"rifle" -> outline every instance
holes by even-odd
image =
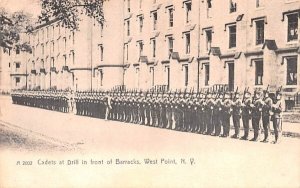
[[[252,98],[252,104],[254,104],[255,100],[256,92],[257,92],[255,88],[254,93],[254,94]]]
[[[235,92],[233,100],[237,99],[236,98],[236,96],[238,92],[239,87],[238,89],[238,86]]]
[[[219,88],[216,95],[214,99],[216,100],[219,96],[220,94],[220,88]]]
[[[268,93],[269,87],[269,83],[266,90],[265,89],[263,100],[265,100],[266,96],[267,91]]]
[[[244,104],[245,100],[245,96],[249,89],[249,87],[245,88],[244,91],[242,101]]]
[[[278,93],[282,91],[282,86],[280,86],[280,87],[276,92]]]

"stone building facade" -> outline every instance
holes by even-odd
[[[159,85],[174,91],[178,89],[198,90],[213,87],[217,85],[227,85],[231,91],[238,87],[242,90],[246,87],[250,87],[250,91],[256,88],[277,88],[282,86],[284,92],[287,96],[291,96],[300,89],[300,75],[299,56],[300,52],[299,23],[300,11],[299,0],[282,0],[278,1],[258,0],[147,0],[123,0],[122,2],[116,1],[104,1],[103,7],[105,18],[104,24],[99,24],[87,17],[82,18],[79,31],[73,32],[61,27],[57,26],[58,20],[37,26],[33,34],[28,35],[28,40],[32,46],[33,52],[25,61],[28,75],[26,83],[28,89],[47,89],[51,88],[62,89],[87,90],[109,89],[114,87],[123,85],[130,89],[149,89]]]
[[[124,0],[124,62],[127,66],[124,77],[126,86],[141,88],[150,88],[156,85],[165,85],[173,90],[186,88],[191,89],[209,88],[219,84],[228,85],[230,90],[238,87],[243,89],[248,86],[252,90],[256,88],[266,88],[268,84],[272,88],[283,86],[283,91],[292,94],[300,89],[299,43],[300,39],[298,35],[300,10],[299,0],[266,1],[268,0],[204,0],[200,1],[188,0],[174,1],[170,0],[138,1]]]

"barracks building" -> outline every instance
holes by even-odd
[[[114,1],[110,0],[103,3],[105,22],[100,24],[89,18],[83,16],[80,25],[79,31],[73,32],[58,25],[59,19],[37,26],[32,34],[28,34],[26,38],[32,47],[33,51],[16,64],[14,59],[10,64],[11,70],[12,89],[26,86],[26,89],[63,89],[86,90],[110,89],[115,87],[124,86],[128,89],[147,89],[158,87],[173,90],[180,89],[197,90],[222,85],[232,90],[239,87],[241,92],[245,87],[249,87],[250,91],[259,88],[277,88],[281,86],[283,92],[286,97],[292,96],[300,90],[300,43],[299,32],[300,0],[281,0],[275,1],[261,0],[130,0]],[[24,80],[16,84],[18,75],[26,75]]]

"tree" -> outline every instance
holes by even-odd
[[[102,23],[104,21],[103,8],[103,1],[105,0],[41,0],[42,2],[42,11],[40,17],[39,15],[39,20],[42,24],[42,22],[46,22],[46,23],[52,20],[56,19],[60,20],[61,25],[71,30],[78,30],[79,28],[80,15],[83,14],[95,19],[98,23]]]
[[[15,12],[11,14],[8,13],[5,9],[1,8],[0,11],[0,46],[4,48],[5,49],[22,51],[31,52],[31,48],[28,43],[21,40],[20,41],[20,37],[21,33],[27,33],[31,31],[32,29],[32,23],[33,23],[31,15],[23,12],[24,11]]]

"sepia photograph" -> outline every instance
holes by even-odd
[[[0,188],[39,187],[97,187],[144,188],[237,187],[300,187],[300,39],[299,34],[300,0],[0,0]]]

